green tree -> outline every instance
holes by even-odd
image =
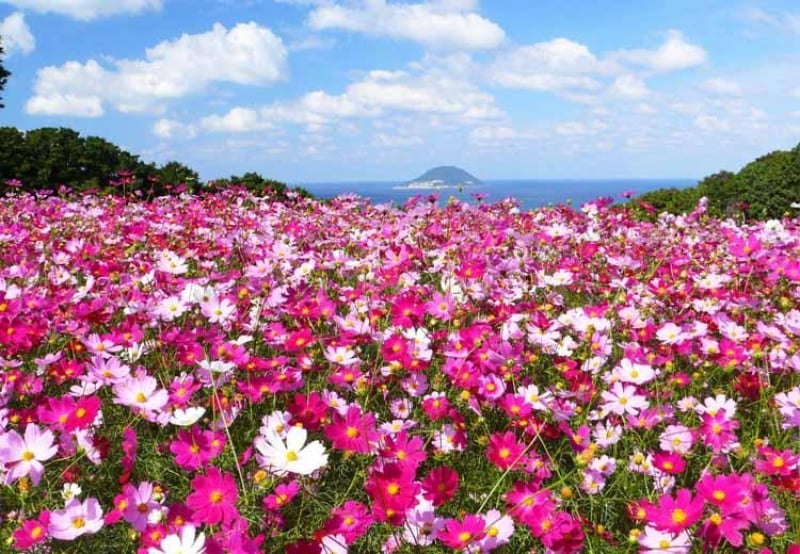
[[[750,218],[762,219],[779,218],[791,210],[791,204],[800,200],[800,144],[790,151],[776,151],[757,159],[744,167],[732,180],[730,190],[729,207],[741,207]]]
[[[0,92],[4,91],[8,77],[12,74],[3,66],[2,59],[4,52],[2,44],[2,38],[0,35]],[[5,107],[2,101],[2,96],[0,96],[0,109]]]
[[[54,188],[60,185],[79,186],[82,182],[81,160],[83,152],[83,141],[78,132],[67,128],[42,128],[27,132],[25,138],[25,157],[20,170],[24,176],[23,181],[27,188],[40,189]]]
[[[171,187],[181,185],[187,185],[190,190],[194,190],[198,186],[199,178],[199,174],[189,167],[177,161],[170,161],[159,168],[157,172],[158,181],[160,186],[159,189],[166,191],[167,186]]]
[[[26,155],[25,146],[25,137],[23,133],[14,127],[0,127],[0,183],[13,179],[18,179],[25,182],[25,177],[20,171]]]

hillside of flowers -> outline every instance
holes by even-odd
[[[800,552],[800,219],[741,224],[707,217],[703,202],[692,214],[639,221],[631,210],[602,199],[575,210],[563,206],[524,212],[511,200],[490,204],[415,198],[403,206],[375,205],[348,195],[326,202],[300,198],[281,203],[231,190],[203,196],[183,195],[146,201],[133,198],[9,193],[0,200],[0,552],[147,553],[151,554],[415,552],[579,553]]]

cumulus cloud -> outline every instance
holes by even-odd
[[[14,12],[0,22],[0,37],[2,37],[2,44],[5,51],[9,56],[19,52],[23,54],[30,54],[35,48],[35,39],[25,21],[24,16],[21,12]]]
[[[614,53],[612,57],[617,60],[643,66],[655,72],[661,73],[684,69],[700,65],[706,62],[707,56],[706,50],[697,45],[687,42],[679,30],[669,30],[666,42],[656,49],[640,49],[622,50]]]
[[[517,47],[499,55],[488,69],[489,78],[495,82],[506,87],[545,91],[559,91],[569,89],[577,89],[592,90],[600,88],[601,84],[593,75],[612,73],[619,70],[617,64],[599,59],[583,44],[564,38],[557,38],[550,41]]]
[[[70,17],[79,20],[87,21],[120,14],[134,14],[149,10],[160,9],[162,5],[162,0],[1,0],[19,9],[35,11],[41,13],[53,13]]]
[[[153,126],[152,129],[153,134],[162,139],[170,139],[179,137],[192,138],[196,135],[196,129],[191,125],[186,125],[178,121],[165,118],[163,118],[156,121]]]
[[[263,130],[273,125],[288,124],[303,125],[313,131],[331,123],[344,119],[381,116],[398,113],[451,117],[465,123],[498,120],[504,115],[497,107],[492,96],[480,90],[465,77],[450,69],[468,64],[463,58],[457,56],[439,59],[429,59],[421,64],[411,64],[408,70],[398,71],[375,70],[368,73],[361,79],[348,85],[343,93],[335,95],[324,91],[310,92],[293,101],[279,102],[256,108],[237,107],[222,115],[214,115],[203,118],[200,123],[201,127],[210,131],[242,132]]]
[[[705,131],[726,131],[730,130],[730,123],[726,120],[713,115],[703,114],[696,117],[693,122],[695,127]]]
[[[308,25],[315,30],[335,29],[417,42],[429,48],[439,50],[478,50],[495,48],[503,42],[506,34],[498,25],[475,12],[476,2],[461,0],[440,0],[413,4],[393,3],[382,0],[364,0],[353,5],[343,5],[336,3],[319,5],[313,9],[308,18]]]
[[[645,82],[640,78],[634,75],[627,74],[616,78],[611,87],[611,92],[615,95],[635,99],[639,99],[649,96],[650,92]]]
[[[126,59],[113,61],[109,68],[94,60],[84,62],[70,61],[60,66],[49,66],[39,70],[34,88],[35,96],[27,102],[26,111],[31,114],[56,114],[86,116],[101,116],[104,112],[104,105],[109,104],[121,112],[157,112],[162,110],[165,102],[199,92],[212,82],[227,82],[245,85],[268,85],[285,78],[287,51],[282,41],[267,28],[252,22],[237,25],[229,30],[220,24],[215,24],[210,32],[192,35],[185,34],[175,40],[165,41],[146,51],[144,59]]]
[[[714,94],[722,96],[742,96],[742,88],[740,84],[734,81],[717,78],[713,79],[708,79],[700,83],[700,88],[705,91]]]

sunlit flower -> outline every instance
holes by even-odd
[[[44,467],[43,463],[53,457],[59,449],[54,443],[55,438],[52,432],[48,430],[41,431],[37,425],[29,422],[22,436],[12,430],[0,436],[0,465],[5,464],[9,469],[5,477],[6,484],[10,484],[21,478],[30,475],[33,485],[38,485],[44,472]]]
[[[260,465],[274,475],[281,476],[288,474],[309,475],[327,465],[328,457],[322,444],[318,441],[307,442],[307,432],[304,428],[292,426],[286,433],[285,440],[269,429],[266,435],[256,437],[254,444],[258,452],[256,457]]]

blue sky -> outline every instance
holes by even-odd
[[[57,125],[104,137],[149,161],[181,160],[209,179],[252,170],[289,182],[409,180],[433,165],[460,165],[483,179],[526,178],[700,177],[721,169],[735,170],[761,154],[800,143],[800,4],[794,0],[408,0],[0,0],[0,32],[6,52],[4,63],[13,74],[6,87],[0,123],[26,129]]]

